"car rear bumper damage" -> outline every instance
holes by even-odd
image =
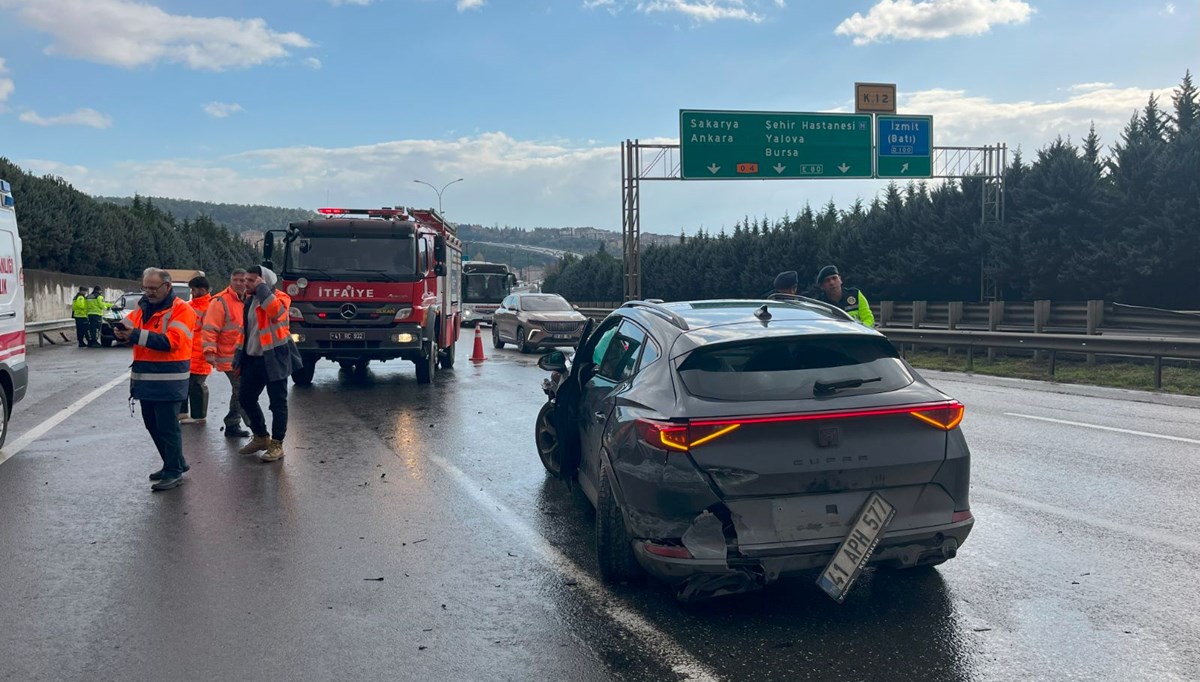
[[[644,540],[634,541],[635,554],[641,566],[651,575],[673,586],[682,602],[756,590],[787,576],[816,576],[830,560],[841,541],[840,537],[765,547],[740,547],[722,532],[719,519],[706,512],[699,517],[682,542],[658,543]],[[867,566],[902,568],[938,563],[954,557],[973,527],[974,519],[969,517],[964,520],[928,527],[886,532],[870,559]],[[719,540],[725,547],[718,547],[716,533],[721,533]]]

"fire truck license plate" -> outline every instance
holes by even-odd
[[[330,332],[330,341],[362,341],[366,340],[366,336],[365,332],[359,331],[354,332]]]

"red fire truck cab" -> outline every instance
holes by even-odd
[[[323,357],[340,363],[343,369],[365,371],[368,363],[399,358],[415,362],[418,384],[431,383],[438,363],[443,368],[453,367],[460,323],[462,246],[454,231],[434,209],[386,208],[376,209],[320,208],[325,219],[290,223],[287,229],[267,232],[264,242],[264,264],[278,271],[282,287],[291,297],[290,330],[305,363],[292,377],[297,386],[311,384],[317,362]]]

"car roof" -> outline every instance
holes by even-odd
[[[633,318],[650,328],[671,348],[670,355],[674,357],[705,345],[754,339],[816,334],[882,336],[879,332],[860,324],[836,307],[810,299],[787,301],[759,299],[716,299],[655,304],[637,303],[617,308],[621,315]],[[765,306],[771,318],[761,319],[754,314]]]
[[[513,294],[516,296],[523,298],[552,298],[565,300],[561,295],[554,293],[523,292],[522,292]]]

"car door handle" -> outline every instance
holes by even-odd
[[[8,311],[0,312],[0,319],[16,317],[16,311]]]

